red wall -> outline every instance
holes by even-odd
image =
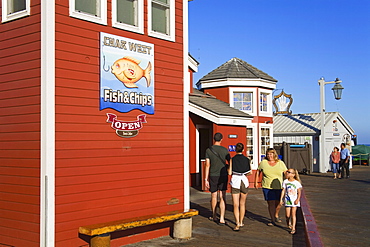
[[[267,123],[265,122],[270,121],[269,124],[272,124],[273,122],[273,117],[267,117],[255,116],[252,121],[254,123]]]
[[[190,168],[189,170],[191,174],[196,172],[196,152],[197,154],[196,145],[196,124],[189,116],[189,158]]]
[[[222,87],[218,88],[210,88],[204,89],[204,93],[208,93],[214,96],[218,99],[227,103],[229,103],[229,87]]]
[[[196,125],[204,125],[202,126],[208,125],[210,130],[211,128],[212,130],[212,123],[190,112],[189,117],[189,160],[190,182],[190,186],[196,186],[198,177],[196,176],[200,175],[196,173],[197,165],[197,155],[196,155],[199,151],[198,149],[197,151],[196,134]],[[199,181],[197,182],[201,182],[203,181]]]
[[[68,1],[58,2],[56,20],[56,78],[56,236],[57,246],[78,246],[85,243],[76,237],[79,226],[181,209],[184,205],[183,188],[183,55],[182,28],[182,1],[176,0],[176,42],[171,42],[110,27],[110,19],[107,26],[100,25],[77,19],[68,16]],[[118,137],[106,121],[106,113],[113,113],[123,120],[132,121],[143,112],[136,110],[126,113],[120,113],[110,109],[99,110],[99,31],[155,44],[155,115],[147,115],[147,122],[136,137],[126,139]],[[144,235],[126,238],[119,238],[112,241],[112,246],[117,246],[145,239]],[[180,203],[173,205],[166,204],[172,198],[178,198]],[[167,234],[168,230],[160,230],[157,235]],[[112,6],[108,0],[108,9]]]
[[[69,17],[69,1],[56,1],[56,185],[56,246],[86,246],[86,242],[78,237],[78,226],[173,210],[184,209],[183,186],[183,64],[182,1],[176,0],[176,43],[112,28],[109,14],[107,26],[97,24]],[[0,24],[1,39],[0,44],[1,55],[0,62],[0,103],[0,162],[1,166],[0,185],[0,245],[19,246],[39,246],[40,178],[40,1],[35,0],[31,2],[31,16]],[[155,115],[147,115],[147,122],[137,137],[126,139],[117,136],[106,121],[106,112],[115,113],[119,119],[133,121],[141,112],[137,110],[127,113],[119,113],[112,110],[99,111],[99,37],[100,31],[155,44]],[[120,238],[112,240],[112,247],[168,234],[169,227],[161,225],[158,229],[126,238]],[[172,198],[178,198],[180,203],[173,205],[166,204]],[[108,13],[111,13],[111,1],[107,0]]]
[[[0,246],[20,246],[39,247],[39,242],[40,182],[39,178],[40,170],[39,166],[40,160],[40,39],[40,1],[32,1],[32,16],[9,22],[0,23],[0,49],[1,53],[0,60],[0,168]]]
[[[244,126],[238,126],[218,125],[214,124],[213,126],[214,134],[218,132],[222,133],[223,137],[223,139],[221,145],[227,148],[228,148],[229,145],[235,145],[239,142],[244,143],[242,144],[246,145],[246,127]],[[229,135],[237,135],[237,138],[229,138]],[[232,158],[235,154],[235,152],[230,152]]]

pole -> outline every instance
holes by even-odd
[[[320,139],[320,155],[319,168],[319,172],[322,173],[326,172],[324,162],[325,164],[325,86],[325,82],[323,77],[319,80],[320,90],[320,105],[321,123],[321,127],[320,132],[321,130]]]
[[[325,82],[324,78],[322,76],[318,82],[320,86],[320,110],[321,122],[320,147],[320,151],[319,172],[322,173],[326,173],[327,170],[326,165],[330,162],[326,162],[327,154],[326,156],[325,149],[326,142],[325,131],[325,114],[326,116],[325,107],[325,85],[327,84],[331,84],[335,83],[337,85],[332,88],[333,92],[334,90],[335,97],[338,101],[341,97],[341,91],[343,88],[340,84],[341,81],[337,78],[335,81],[331,81]]]

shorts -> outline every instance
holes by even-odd
[[[268,201],[272,200],[279,201],[280,201],[282,189],[271,189],[263,188],[263,192],[265,200]]]
[[[245,187],[245,185],[243,181],[241,181],[240,187],[239,189],[235,188],[232,187],[232,189],[231,193],[233,194],[237,194],[241,193],[246,194],[248,193],[248,187]]]
[[[225,176],[210,176],[209,179],[210,187],[210,191],[211,193],[215,192],[219,190],[222,191],[226,191],[227,189],[228,181],[228,177],[227,175]]]

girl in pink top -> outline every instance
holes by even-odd
[[[334,149],[332,153],[331,154],[332,168],[334,175],[334,179],[337,179],[337,173],[341,174],[340,173],[339,170],[340,154],[339,149],[336,147],[334,147]]]

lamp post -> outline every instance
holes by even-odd
[[[321,119],[321,125],[320,146],[320,155],[319,172],[324,174],[327,170],[325,164],[326,157],[325,150],[325,97],[325,85],[327,84],[331,84],[335,83],[334,87],[332,89],[336,100],[340,100],[341,98],[343,88],[340,83],[343,82],[337,78],[333,81],[325,82],[324,78],[322,76],[318,82],[320,86],[320,97]]]

